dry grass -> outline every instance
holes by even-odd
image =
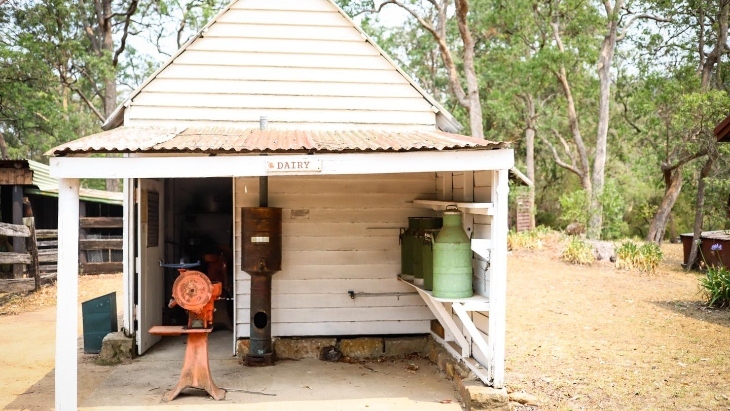
[[[649,276],[614,269],[610,264],[597,264],[592,267],[573,266],[556,260],[549,252],[514,252],[509,260],[507,328],[507,383],[515,389],[523,389],[539,397],[542,410],[730,410],[730,310],[707,310],[698,291],[698,273],[684,273],[679,264],[682,260],[681,245],[668,244],[663,247],[665,259],[655,275]]]
[[[38,293],[32,293],[16,294],[12,296],[0,306],[0,315],[16,315],[25,312],[34,311],[43,308],[56,306],[56,285],[44,285]],[[79,276],[79,302],[99,296],[101,291],[108,290],[115,290],[119,288],[121,283],[121,274],[103,274],[105,275],[85,276]],[[0,299],[4,296],[0,294]]]

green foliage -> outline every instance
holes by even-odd
[[[605,186],[603,191],[599,199],[603,207],[603,224],[601,238],[606,239],[616,239],[624,236],[628,230],[628,226],[624,220],[624,215],[626,207],[624,199],[617,186],[612,180],[609,180]]]
[[[523,249],[536,250],[541,249],[547,236],[553,231],[549,228],[544,226],[537,226],[534,230],[530,230],[518,232],[511,230],[508,234],[508,249],[512,250]]]
[[[660,247],[653,243],[646,243],[639,245],[630,240],[625,240],[616,250],[616,266],[618,269],[635,270],[646,273],[653,274],[656,270],[663,258],[663,254]]]
[[[561,210],[560,220],[567,224],[574,222],[576,222],[586,226],[589,218],[588,211],[588,206],[589,200],[585,191],[586,190],[577,190],[572,192],[561,195],[559,199]]]
[[[711,307],[730,307],[730,270],[724,267],[709,267],[705,276],[701,278],[699,286],[701,291],[705,296],[707,301],[707,305]]]
[[[572,264],[585,265],[591,265],[595,259],[593,252],[593,247],[580,239],[572,236],[562,253],[561,257],[563,260]]]

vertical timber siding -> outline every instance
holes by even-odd
[[[261,1],[239,0],[227,10],[146,86],[125,111],[125,125],[203,125],[249,127],[257,127],[260,116],[267,115],[272,128],[344,129],[373,128],[435,129],[436,117],[431,105],[359,31],[328,0],[291,0]]]
[[[400,268],[399,227],[407,226],[407,217],[435,215],[433,211],[414,208],[408,202],[417,199],[435,199],[436,192],[434,172],[414,174],[359,176],[269,177],[269,206],[283,208],[283,270],[273,276],[272,305],[272,335],[279,336],[429,333],[432,314],[412,288],[395,280]],[[240,255],[235,263],[237,322],[237,337],[247,337],[249,333],[250,276],[240,269]],[[241,249],[241,207],[258,205],[258,178],[236,178],[235,218],[236,250]],[[361,296],[351,299],[348,294],[350,290],[356,292],[374,293],[405,292],[405,296]]]

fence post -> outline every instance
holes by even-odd
[[[28,227],[30,232],[30,235],[26,244],[27,251],[31,257],[31,262],[28,267],[29,275],[34,278],[34,291],[39,291],[41,286],[38,251],[34,221],[34,217],[25,217],[23,220],[24,225]]]

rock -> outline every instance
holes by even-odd
[[[338,362],[342,357],[342,352],[335,346],[326,346],[321,349],[319,359],[323,361]]]
[[[429,340],[427,336],[411,336],[405,337],[384,338],[384,352],[386,356],[395,356],[411,354],[424,354],[428,353],[428,342]]]
[[[237,340],[236,349],[236,354],[239,360],[240,361],[244,361],[246,356],[249,352],[250,342],[248,339],[239,339]]]
[[[585,233],[585,227],[581,224],[576,222],[572,222],[574,223],[571,223],[566,227],[565,232],[569,235],[579,235]]]
[[[334,338],[279,338],[274,341],[274,349],[277,359],[303,359],[308,358],[315,359],[319,359],[323,347],[336,345],[337,340]]]
[[[133,358],[134,350],[134,339],[130,337],[126,337],[123,332],[114,332],[106,335],[102,341],[102,345],[100,353],[95,362],[100,365],[114,365]]]
[[[363,337],[362,338],[346,339],[341,340],[340,345],[340,349],[343,356],[354,358],[370,358],[379,357],[384,355],[383,342],[383,338]]]
[[[615,248],[614,243],[607,241],[589,240],[585,240],[585,242],[593,247],[594,252],[594,256],[597,261],[615,261]]]
[[[523,391],[517,391],[509,394],[509,400],[524,405],[538,405],[537,397]]]
[[[470,381],[464,380],[459,387],[460,394],[466,406],[466,411],[480,411],[484,410],[495,411],[510,411],[509,398],[505,388],[497,389],[485,386],[481,382],[475,381]]]

